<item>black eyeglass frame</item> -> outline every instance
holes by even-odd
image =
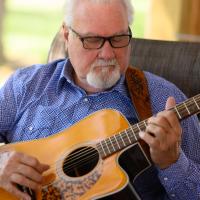
[[[106,41],[108,41],[111,46],[111,47],[116,48],[121,48],[125,47],[129,45],[132,38],[132,32],[129,26],[128,29],[129,34],[123,34],[106,37],[100,36],[82,36],[78,33],[71,27],[68,27],[72,32],[76,34],[79,39],[81,40],[83,47],[83,48],[88,49],[98,49],[102,48]],[[84,41],[85,39],[89,39],[90,38],[98,38],[103,39],[101,45],[97,48],[89,48],[84,46]],[[121,37],[122,36],[128,36],[129,38],[129,40],[127,44],[122,46],[116,47],[117,46],[113,46],[112,41],[113,38]]]

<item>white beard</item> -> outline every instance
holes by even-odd
[[[107,61],[100,59],[98,60],[96,60],[91,66],[90,72],[87,74],[86,78],[89,85],[95,88],[102,89],[108,89],[115,85],[120,78],[120,68],[118,62],[114,59]]]

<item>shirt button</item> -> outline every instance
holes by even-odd
[[[84,102],[88,102],[88,98],[84,98],[83,100]]]
[[[33,129],[32,125],[31,127],[30,125],[29,130],[32,131]]]
[[[171,194],[171,197],[175,197],[175,194]]]
[[[166,177],[164,177],[164,181],[167,181],[169,179]]]

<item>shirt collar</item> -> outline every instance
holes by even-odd
[[[66,82],[72,82],[73,80],[72,75],[72,71],[73,69],[71,63],[69,59],[66,59],[65,63],[64,63],[60,77],[60,80],[64,78],[68,81]]]

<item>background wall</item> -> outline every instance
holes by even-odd
[[[47,58],[49,48],[54,36],[62,23],[63,15],[63,10],[64,0],[36,0],[32,1],[26,0],[0,0],[0,86],[15,69],[37,63],[45,63]],[[177,40],[200,41],[200,25],[199,21],[200,17],[200,0],[132,0],[135,10],[135,20],[131,27],[134,37],[168,40]],[[3,6],[5,3],[5,16],[3,10]]]
[[[146,21],[145,30],[145,35],[144,37],[148,38],[168,40],[177,40],[196,41],[200,41],[200,21],[199,23],[200,15],[200,0],[149,0],[150,4],[148,12],[148,17]]]

